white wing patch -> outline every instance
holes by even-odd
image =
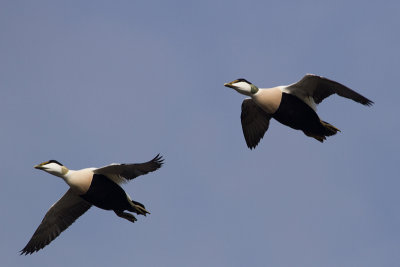
[[[281,86],[282,93],[283,92],[289,94],[294,95],[300,99],[305,103],[311,107],[314,111],[317,111],[317,106],[312,96],[306,92],[305,92],[301,89],[300,88],[292,87],[294,85],[289,85],[287,86]]]
[[[117,174],[104,174],[105,176],[114,182],[118,184],[120,184],[127,183],[127,179],[126,179],[123,177]]]
[[[308,105],[315,111],[317,111],[317,106],[312,96],[308,96],[302,99],[307,105]]]

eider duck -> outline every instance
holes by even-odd
[[[372,101],[343,85],[339,83],[317,75],[307,74],[299,81],[290,85],[285,86],[281,86],[265,89],[260,89],[255,85],[244,79],[238,79],[223,85],[231,88],[244,95],[252,97],[244,100],[242,104],[241,123],[244,136],[248,147],[251,149],[255,148],[263,137],[269,126],[270,119],[273,118],[285,125],[297,130],[301,130],[306,135],[322,142],[329,136],[335,135],[340,130],[328,123],[320,119],[316,112],[316,105],[320,103],[329,96],[336,93],[338,95],[350,99],[367,106],[373,105]]]
[[[63,231],[69,227],[75,220],[86,212],[92,205],[105,210],[113,210],[116,215],[133,223],[137,220],[133,214],[123,211],[127,210],[134,213],[145,216],[149,213],[146,209],[144,205],[131,199],[129,195],[123,190],[119,184],[126,182],[140,176],[159,169],[163,163],[162,157],[158,154],[157,156],[148,162],[136,164],[113,164],[99,168],[87,168],[79,170],[70,170],[56,160],[49,160],[33,167],[42,170],[54,175],[62,178],[70,187],[68,191],[48,210],[42,221],[26,246],[20,252],[21,254],[31,254],[43,248],[56,238]]]

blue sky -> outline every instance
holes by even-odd
[[[1,153],[0,206],[2,213],[0,232],[0,266],[10,266],[339,266],[395,266],[400,262],[399,163],[399,94],[400,44],[400,2],[396,1],[204,1],[0,1],[0,143]],[[92,208],[42,251],[30,256],[19,256],[18,251],[24,247],[48,209],[68,188],[62,180],[32,168],[36,164],[54,158],[72,169],[106,165],[113,162],[145,162],[158,153],[165,157],[166,163],[159,171],[141,177],[125,185],[124,189],[136,200],[145,204],[151,214],[133,224],[116,216],[111,212]],[[334,95],[319,105],[319,116],[343,131],[322,144],[274,121],[258,148],[252,151],[247,149],[240,126],[240,107],[243,97],[222,84],[243,77],[263,88],[295,82],[306,73],[314,73],[339,81],[374,101],[375,105],[369,108]]]

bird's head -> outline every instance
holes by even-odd
[[[39,164],[33,167],[47,172],[56,176],[63,177],[69,171],[68,168],[63,165],[57,161],[55,160],[51,160]]]
[[[239,79],[237,79],[229,83],[225,83],[224,86],[227,87],[231,88],[244,95],[249,96],[258,92],[258,87],[254,85],[245,79],[241,78]]]

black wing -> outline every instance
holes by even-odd
[[[130,180],[142,175],[152,172],[158,169],[162,166],[164,159],[158,154],[156,157],[149,161],[144,163],[124,164],[114,164],[110,165],[100,168],[94,170],[94,173],[112,176],[115,175],[123,178],[127,180]]]
[[[91,204],[83,199],[79,196],[73,193],[71,189],[69,189],[60,200],[57,201],[48,211],[40,224],[28,243],[20,252],[21,254],[31,254],[43,248],[51,242],[73,223],[78,218],[88,210],[91,206]]]
[[[333,94],[338,94],[338,95],[352,100],[361,104],[369,106],[373,104],[373,102],[360,94],[345,86],[335,81],[328,79],[324,77],[311,74],[307,74],[299,81],[287,87],[293,94],[307,95],[313,97],[316,104],[320,103],[326,98]]]
[[[242,104],[241,121],[243,133],[246,141],[247,146],[251,149],[255,148],[263,137],[265,133],[268,129],[271,116],[263,110],[251,99],[245,99]]]

